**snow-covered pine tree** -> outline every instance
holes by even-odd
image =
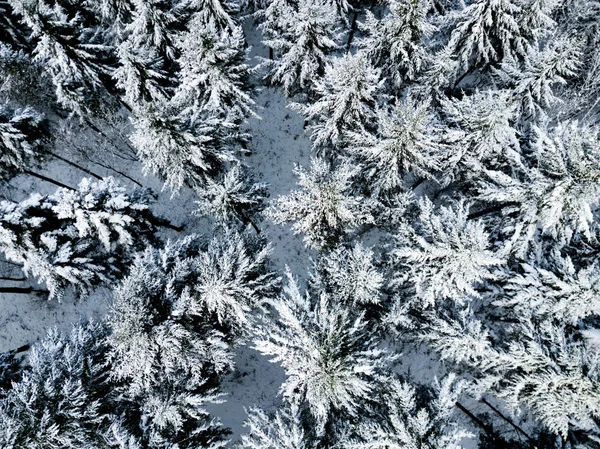
[[[24,26],[19,17],[15,15],[12,7],[9,2],[4,0],[0,2],[0,43],[6,44],[7,46],[13,50],[25,50],[29,49],[29,30]]]
[[[218,30],[214,24],[202,25],[198,16],[192,19],[188,30],[179,37],[177,45],[181,55],[178,59],[180,83],[175,91],[171,102],[184,122],[188,122],[193,126],[198,123],[201,127],[204,118],[213,116],[222,117],[233,123],[240,121],[251,115],[255,115],[252,109],[254,102],[251,97],[251,90],[248,68],[246,62],[248,51],[244,46],[245,41],[242,28],[238,25],[227,32]]]
[[[324,291],[330,292],[346,305],[354,307],[372,304],[378,304],[381,300],[382,292],[386,279],[376,264],[375,256],[372,250],[364,247],[357,242],[354,246],[347,248],[341,246],[319,259],[316,265],[316,275],[312,280],[313,284]]]
[[[524,408],[553,433],[562,437],[564,442],[597,444],[600,435],[600,427],[597,422],[597,418],[600,414],[600,346],[596,340],[586,338],[586,332],[569,332],[561,325],[547,323],[534,327],[524,320],[516,330],[520,341],[513,341],[504,357],[505,361],[501,375],[504,382],[497,387],[497,396],[504,398],[514,413]]]
[[[549,320],[556,320],[567,325],[576,326],[587,317],[600,315],[600,305],[597,299],[600,294],[600,268],[597,263],[577,269],[570,258],[563,258],[555,255],[544,261],[546,268],[526,263],[520,265],[520,273],[510,273],[505,290],[506,296],[493,302],[496,306],[501,306],[512,314],[539,322],[545,322]]]
[[[584,126],[572,122],[560,124],[555,128],[547,130],[539,128],[535,129],[536,136],[532,143],[534,165],[526,169],[523,175],[512,177],[500,172],[488,172],[489,180],[481,183],[479,199],[503,205],[503,214],[516,214],[515,219],[505,222],[504,231],[509,236],[513,251],[522,257],[532,243],[536,242],[538,233],[550,236],[559,247],[569,243],[575,234],[580,233],[588,239],[593,238],[592,230],[593,214],[600,195],[599,188],[600,172],[598,168],[600,153],[599,131],[596,127]]]
[[[243,1],[237,0],[184,0],[183,4],[192,14],[190,29],[198,27],[203,28],[214,28],[219,34],[229,31],[233,33],[237,33],[238,25],[232,16],[238,15]]]
[[[40,141],[45,135],[44,125],[45,116],[31,107],[21,109],[15,108],[9,103],[0,104],[0,181],[4,182],[21,173],[26,171],[41,158]]]
[[[178,9],[173,7],[169,1],[159,0],[132,0],[130,4],[124,6],[116,5],[112,8],[113,14],[110,20],[119,21],[118,10],[126,8],[123,30],[117,31],[115,40],[118,44],[116,51],[119,64],[112,75],[130,107],[136,110],[144,109],[147,103],[155,102],[159,103],[171,94],[176,84],[175,77],[171,74],[176,68],[175,61],[179,54],[176,45],[176,35],[181,31],[183,19]]]
[[[523,120],[534,120],[561,100],[553,92],[554,86],[567,84],[566,78],[573,77],[580,65],[581,53],[580,46],[576,41],[562,38],[557,38],[550,41],[544,49],[538,50],[532,47],[528,52],[524,60],[524,67],[521,66],[517,60],[508,56],[501,65],[501,71],[497,72],[501,80],[512,86],[513,94],[520,102],[520,113]]]
[[[287,2],[282,3],[280,12],[289,22],[287,27],[282,27],[281,33],[266,30],[268,22],[264,22],[261,26],[265,31],[267,38],[263,40],[264,44],[273,49],[277,57],[275,60],[263,59],[262,65],[268,72],[265,78],[272,84],[282,85],[285,96],[292,96],[298,93],[303,93],[311,97],[314,92],[316,82],[322,77],[329,62],[328,56],[333,51],[338,48],[339,32],[336,27],[337,17],[330,7],[320,0],[299,0],[297,6]]]
[[[479,296],[476,289],[477,285],[496,278],[493,267],[504,264],[504,260],[490,249],[489,235],[482,222],[468,219],[468,205],[461,202],[435,208],[427,198],[419,201],[420,215],[415,227],[404,226],[397,235],[397,246],[392,254],[398,269],[394,285],[407,287],[411,293],[411,303],[420,308],[434,307],[445,300],[463,304]]]
[[[256,407],[252,407],[247,411],[248,417],[244,425],[248,428],[247,432],[242,435],[240,447],[244,449],[262,449],[266,448],[277,449],[307,449],[312,447],[305,434],[299,408],[296,404],[286,402],[280,409],[270,414]]]
[[[441,174],[447,183],[459,174],[466,179],[479,177],[482,169],[504,166],[507,162],[516,167],[522,165],[521,156],[521,150],[517,131],[513,125],[517,117],[517,106],[513,100],[512,92],[505,90],[500,91],[486,90],[458,99],[441,99],[445,120],[451,127],[445,134],[450,150],[443,164],[449,168]]]
[[[67,335],[61,335],[55,330],[50,330],[47,337],[31,348],[21,380],[15,383],[4,399],[0,400],[0,446],[8,449],[27,448],[38,449],[53,447],[74,448],[94,447],[105,448],[104,433],[107,429],[105,424],[108,414],[112,412],[107,399],[108,395],[105,380],[108,367],[102,362],[105,351],[103,340],[107,333],[105,325],[91,323],[84,326],[77,326]]]
[[[181,17],[177,15],[176,11],[170,1],[165,0],[131,0],[132,9],[131,14],[131,20],[126,27],[127,37],[127,41],[135,48],[155,49],[156,53],[166,60],[165,62],[175,60],[177,53],[175,42],[177,32],[180,28]]]
[[[366,53],[373,66],[382,69],[382,76],[390,80],[393,87],[399,90],[405,80],[414,80],[421,70],[425,68],[429,56],[423,41],[436,29],[427,21],[427,14],[431,6],[431,1],[388,0],[389,13],[379,21],[371,11],[366,11],[366,21],[360,26],[368,35],[358,43]]]
[[[472,70],[487,64],[502,62],[505,57],[520,57],[525,55],[529,44],[518,22],[518,17],[521,11],[521,4],[513,0],[475,0],[456,15],[457,25],[453,28],[448,47],[460,62],[462,70],[468,73]]]
[[[159,106],[159,110],[148,109],[138,114],[134,121],[135,130],[130,139],[136,148],[145,173],[151,172],[159,176],[164,182],[164,188],[169,187],[175,195],[184,185],[194,188],[203,185],[206,175],[213,176],[219,172],[223,161],[234,160],[233,155],[220,145],[219,132],[232,126],[217,119],[205,120],[198,123],[192,129],[177,118],[173,116],[174,111],[168,109],[165,105]],[[165,108],[165,112],[159,112],[160,108]]]
[[[349,131],[359,132],[363,130],[372,129],[376,116],[376,109],[377,99],[381,94],[382,82],[380,78],[380,70],[372,67],[363,51],[353,55],[347,54],[341,57],[335,58],[332,64],[326,67],[324,77],[315,84],[315,95],[317,99],[314,103],[307,105],[293,104],[294,109],[301,111],[306,117],[307,121],[312,122],[311,128],[314,149],[320,154],[338,154],[344,145],[345,133]]]
[[[379,109],[377,115],[377,129],[374,133],[348,131],[348,151],[360,163],[364,170],[363,174],[368,182],[369,189],[375,193],[393,191],[403,186],[404,175],[411,174],[420,177],[431,178],[440,167],[440,162],[446,150],[442,142],[444,134],[442,127],[429,110],[429,104],[410,98],[400,101],[391,110]]]
[[[316,425],[310,430],[318,437],[323,437],[327,431],[327,438],[333,438],[327,427],[337,420],[343,422],[348,419],[357,418],[368,409],[368,404],[376,400],[376,394],[388,379],[387,363],[394,357],[377,347],[376,340],[366,329],[363,317],[350,312],[348,308],[340,303],[334,294],[319,292],[302,294],[288,269],[288,283],[283,296],[268,303],[276,314],[258,328],[255,348],[271,358],[272,362],[281,363],[286,373],[287,378],[280,391],[286,399],[300,407],[301,412],[307,412]]]
[[[292,228],[295,234],[303,234],[305,243],[310,247],[319,248],[330,246],[335,243],[345,234],[363,224],[372,222],[373,218],[370,213],[370,202],[352,193],[352,178],[357,175],[357,170],[345,163],[333,169],[324,159],[314,158],[311,163],[310,173],[299,167],[295,168],[295,173],[299,177],[298,184],[301,189],[292,191],[289,195],[280,197],[267,209],[266,216],[278,224],[293,222]]]
[[[110,320],[113,332],[109,339],[112,346],[111,355],[115,365],[111,376],[118,380],[126,380],[130,393],[134,395],[149,391],[165,380],[176,381],[183,375],[195,385],[201,385],[209,378],[226,374],[232,367],[231,343],[238,337],[245,334],[252,319],[251,312],[263,299],[274,294],[277,279],[267,268],[268,247],[254,247],[252,242],[247,243],[241,234],[225,231],[224,235],[216,236],[207,244],[194,234],[178,241],[169,243],[161,250],[150,248],[137,257],[129,275],[117,290]]]
[[[289,13],[294,10],[295,0],[265,0],[265,4],[260,6],[254,14],[254,18],[259,22],[258,28],[262,30],[264,39],[276,39],[288,30],[294,23],[293,18]]]
[[[153,240],[155,218],[149,208],[152,198],[146,190],[135,191],[129,194],[111,178],[95,182],[84,178],[76,191],[61,188],[54,194],[47,196],[35,194],[20,203],[0,202],[0,249],[10,261],[21,264],[26,275],[32,275],[47,285],[51,298],[61,298],[66,288],[71,285],[81,294],[87,294],[96,286],[105,282],[113,282],[123,274],[133,253]]]
[[[372,449],[407,448],[423,449],[434,448],[458,449],[463,447],[463,439],[474,436],[460,425],[452,415],[456,409],[455,405],[464,387],[464,382],[457,381],[455,376],[451,374],[440,383],[436,381],[435,387],[430,391],[417,393],[417,389],[408,382],[400,380],[396,381],[386,394],[386,398],[383,416],[362,423],[355,427],[349,425],[348,434],[341,445],[349,449],[355,449],[367,447]],[[420,390],[429,390],[421,386]]]
[[[197,202],[198,208],[194,213],[198,215],[208,215],[214,217],[222,226],[232,222],[240,222],[245,225],[251,224],[257,233],[261,232],[254,221],[256,214],[264,209],[264,201],[268,193],[266,184],[254,182],[251,176],[243,166],[236,164],[217,179],[206,178],[205,185],[195,191],[199,198]]]
[[[139,110],[144,104],[153,102],[160,103],[167,99],[169,84],[169,77],[164,69],[164,60],[159,55],[154,48],[140,47],[134,47],[129,41],[125,41],[117,48],[117,55],[120,64],[113,74],[117,86],[123,93],[124,100],[133,108]]]
[[[35,58],[51,77],[56,88],[56,96],[59,103],[66,108],[82,116],[98,112],[99,108],[109,103],[114,98],[106,93],[111,93],[110,76],[114,68],[114,50],[110,43],[104,42],[104,37],[99,27],[99,20],[82,0],[74,3],[56,1],[38,0],[34,2],[24,2],[20,0],[11,0],[11,4],[17,13],[23,16],[24,23],[32,29],[32,38],[36,40]]]

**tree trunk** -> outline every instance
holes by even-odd
[[[240,216],[241,217],[244,224],[250,223],[258,235],[262,234],[261,233],[261,231],[252,219],[244,214],[243,212],[239,212]]]
[[[274,51],[272,47],[269,47],[269,58],[270,60],[274,60]]]
[[[63,188],[74,191],[77,190],[72,187],[66,185],[58,181],[52,179],[40,174],[33,172],[29,170],[25,170],[24,173],[33,176],[37,178],[53,184],[61,188]]]
[[[122,172],[114,168],[104,164],[98,161],[94,161],[87,157],[89,161],[109,170],[113,171],[119,175],[129,180],[134,183],[140,187],[144,187],[141,183]]]
[[[495,407],[484,398],[480,400],[485,404],[491,409],[505,421],[508,423],[520,433],[526,437],[532,444],[536,441],[520,427],[517,425],[502,413]]]
[[[4,281],[21,282],[26,280],[26,278],[24,277],[20,278],[4,277],[0,277],[0,280]]]
[[[17,354],[28,351],[30,349],[30,345],[28,343],[10,351],[8,351],[8,353],[15,354]]]
[[[183,231],[185,228],[185,226],[178,226],[174,225],[168,220],[154,216],[148,220],[154,225],[159,227],[163,227],[174,230],[174,231],[179,232]]]
[[[350,52],[350,47],[355,33],[357,24],[358,12],[357,10],[354,10],[352,22],[346,47],[346,53]]]
[[[35,289],[32,287],[23,288],[17,287],[0,287],[0,293],[26,294],[29,294],[33,293],[38,294],[46,294],[49,292],[45,290]]]
[[[506,203],[494,206],[475,212],[471,213],[467,216],[467,220],[471,220],[487,215],[487,214],[500,211],[506,207],[519,204],[520,203],[514,202],[508,202]]]
[[[467,409],[459,402],[457,401],[455,404],[459,410],[460,410],[464,413],[474,422],[485,431],[487,435],[493,436],[493,432],[491,430],[489,425],[487,425],[480,419]]]
[[[53,157],[62,161],[69,165],[70,165],[95,178],[99,180],[102,180],[103,178],[95,173],[73,162],[54,153],[48,150],[45,150],[45,152]]]

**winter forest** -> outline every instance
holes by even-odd
[[[0,449],[600,449],[600,0],[0,0]]]

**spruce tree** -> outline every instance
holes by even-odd
[[[389,12],[383,19],[377,20],[372,12],[366,10],[366,21],[361,26],[368,35],[360,43],[374,67],[382,68],[382,76],[389,78],[392,85],[397,89],[401,87],[405,80],[414,80],[427,63],[428,55],[424,40],[432,34],[435,29],[427,20],[427,13],[431,6],[429,1],[416,2],[409,0],[392,0],[388,2]]]
[[[15,108],[8,102],[0,105],[0,180],[7,181],[16,175],[27,171],[42,157],[41,141],[46,135],[44,115],[32,108],[28,107],[23,109]]]
[[[360,52],[354,55],[347,54],[334,60],[331,66],[326,67],[324,78],[318,81],[315,86],[316,101],[306,106],[295,105],[296,109],[300,110],[312,124],[310,128],[312,132],[313,147],[319,154],[332,155],[339,154],[344,147],[345,132],[352,131],[356,132],[372,128],[376,115],[375,110],[378,97],[381,93],[380,69],[373,69],[364,53]]]
[[[377,113],[377,128],[374,133],[348,131],[348,151],[364,169],[363,175],[368,182],[369,189],[374,192],[390,192],[402,187],[406,176],[410,174],[420,177],[433,178],[435,172],[441,168],[440,163],[447,152],[447,147],[442,143],[444,132],[441,125],[430,112],[429,105],[425,102],[419,102],[412,98],[399,102],[392,110],[380,109]]]
[[[61,188],[54,194],[46,196],[35,194],[19,203],[2,202],[0,206],[0,235],[1,249],[8,260],[21,264],[26,275],[31,275],[45,283],[50,292],[50,298],[61,299],[67,286],[73,286],[81,294],[86,294],[99,284],[113,282],[121,276],[134,252],[153,240],[155,218],[148,207],[153,198],[146,190],[136,191],[129,194],[111,178],[96,182],[84,178],[76,191]]]
[[[371,204],[359,196],[353,194],[351,180],[356,174],[356,169],[352,169],[349,164],[344,164],[334,169],[322,159],[314,158],[311,164],[310,173],[299,167],[294,170],[299,178],[298,184],[302,189],[293,191],[289,195],[278,198],[266,212],[267,216],[276,223],[281,224],[293,222],[292,228],[295,234],[303,234],[305,243],[310,247],[319,248],[330,246],[334,244],[345,234],[363,224],[372,222],[373,218],[369,211]]]
[[[211,23],[202,26],[196,16],[189,25],[189,30],[178,39],[177,44],[181,55],[178,59],[180,83],[174,93],[172,104],[184,122],[188,121],[192,126],[197,123],[201,125],[206,116],[224,117],[233,123],[254,114],[252,110],[254,103],[251,97],[251,89],[248,70],[246,63],[247,51],[244,47],[244,36],[241,27],[237,26],[229,32],[220,31]]]
[[[304,93],[310,97],[314,94],[315,84],[324,73],[329,61],[329,54],[338,48],[339,33],[336,28],[337,18],[329,6],[317,0],[300,0],[297,6],[284,2],[280,14],[294,19],[278,33],[269,32],[265,23],[261,25],[267,35],[263,43],[272,49],[278,55],[275,60],[264,59],[262,65],[267,71],[266,78],[270,84],[282,85],[285,96],[292,96],[299,93]]]
[[[256,215],[265,208],[263,201],[267,195],[267,185],[263,183],[256,183],[245,168],[240,165],[235,165],[217,179],[206,178],[206,184],[195,191],[199,198],[197,202],[198,208],[194,213],[198,215],[208,215],[214,218],[222,225],[233,222],[240,222],[245,225],[251,224],[257,232],[261,232],[254,221]]]
[[[17,13],[22,15],[25,24],[32,29],[32,38],[36,39],[35,60],[40,62],[52,79],[56,89],[56,98],[63,107],[83,117],[98,113],[100,109],[111,102],[113,92],[110,86],[110,76],[115,67],[114,49],[109,42],[105,42],[98,18],[86,5],[84,1],[74,4],[63,2],[48,2],[44,0],[37,0],[33,3],[25,3],[18,0],[13,0],[11,4]]]
[[[403,227],[397,237],[397,248],[392,252],[398,268],[395,284],[408,288],[410,301],[418,307],[427,308],[447,300],[461,304],[479,296],[475,285],[496,278],[493,268],[503,264],[504,260],[491,250],[489,235],[482,223],[468,219],[468,206],[463,203],[452,204],[446,207],[441,206],[436,210],[428,198],[419,202],[420,215],[414,227]]]
[[[355,316],[349,309],[338,302],[335,294],[330,295],[324,292],[302,293],[288,270],[288,284],[282,297],[268,302],[276,315],[258,328],[255,348],[283,366],[287,377],[280,390],[284,398],[309,413],[316,423],[315,435],[322,436],[333,418],[340,420],[358,418],[369,402],[375,400],[375,393],[387,379],[386,364],[391,356],[377,347],[375,339],[365,328],[365,320],[361,315]]]

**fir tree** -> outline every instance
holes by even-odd
[[[476,0],[458,14],[458,22],[452,33],[448,46],[456,55],[464,70],[482,65],[503,61],[505,57],[517,57],[525,55],[528,47],[527,39],[523,35],[523,31],[519,25],[517,18],[521,11],[520,4],[512,0]]]
[[[66,288],[71,284],[82,294],[88,293],[96,286],[104,282],[112,282],[120,276],[133,252],[153,239],[155,219],[149,209],[151,197],[147,191],[135,191],[130,195],[110,177],[96,183],[84,178],[80,184],[78,190],[59,189],[56,193],[45,197],[35,194],[20,203],[2,202],[0,208],[0,236],[1,248],[8,260],[22,264],[25,274],[30,274],[47,284],[51,298],[61,298]]]
[[[275,33],[265,31],[268,37],[263,42],[277,53],[278,58],[272,61],[264,59],[262,66],[268,70],[266,78],[270,83],[281,85],[286,96],[292,96],[298,93],[304,93],[310,96],[314,92],[315,84],[324,73],[329,61],[328,57],[330,53],[338,48],[339,33],[336,28],[337,18],[328,5],[315,0],[300,0],[297,7],[283,1],[281,14],[287,17],[295,17],[290,21],[289,26],[283,28],[281,32]],[[266,30],[267,25],[263,23],[261,27]]]
[[[323,154],[338,153],[344,145],[345,132],[352,131],[356,132],[368,129],[373,126],[376,114],[375,109],[377,98],[381,91],[380,70],[372,68],[369,63],[364,53],[360,52],[354,55],[345,55],[335,59],[332,65],[326,68],[324,77],[316,83],[315,90],[317,101],[307,106],[295,105],[296,109],[300,110],[313,125],[311,126],[314,149]]]
[[[478,295],[475,284],[495,279],[493,267],[503,264],[504,260],[490,250],[489,236],[481,222],[468,220],[468,206],[463,203],[454,204],[447,207],[441,206],[435,211],[432,203],[426,199],[419,203],[421,213],[416,227],[403,230],[397,235],[398,243],[393,255],[401,268],[395,281],[396,285],[405,285],[411,288],[414,296],[412,301],[424,308],[434,306],[439,300],[450,300],[461,304]]]
[[[104,382],[108,368],[101,362],[105,351],[102,341],[107,329],[99,324],[92,323],[86,326],[75,326],[69,335],[63,337],[55,330],[49,331],[48,336],[30,350],[26,368],[20,381],[15,383],[4,399],[0,403],[0,444],[6,448],[28,447],[33,449],[53,447],[108,447],[103,437],[104,425],[107,413],[100,402],[107,393]]]
[[[168,93],[168,76],[164,69],[164,62],[155,49],[143,47],[136,48],[129,41],[125,41],[117,50],[120,65],[113,73],[117,88],[124,92],[123,96],[126,102],[133,107],[139,107],[144,104],[155,102],[160,103],[166,100]]]
[[[175,195],[185,185],[193,188],[203,185],[205,175],[211,176],[218,172],[223,161],[232,160],[233,155],[220,147],[217,126],[222,126],[226,128],[231,125],[218,120],[205,121],[191,129],[177,118],[164,113],[151,110],[146,110],[134,120],[135,130],[130,138],[137,150],[145,173],[151,172],[163,179],[165,188],[169,187]]]
[[[417,2],[406,0],[389,0],[389,13],[381,20],[377,20],[372,12],[366,10],[366,22],[361,26],[368,35],[360,43],[374,67],[382,68],[382,76],[390,79],[392,85],[396,88],[400,88],[405,80],[414,80],[427,63],[428,55],[423,41],[432,34],[435,29],[427,20],[427,13],[431,6],[429,1]]]
[[[293,404],[286,403],[284,407],[272,414],[268,414],[264,411],[255,407],[251,408],[248,412],[248,418],[244,424],[248,429],[246,433],[242,435],[242,440],[240,447],[246,449],[262,449],[266,448],[279,449],[305,449],[311,447],[306,438],[301,419],[298,406]]]
[[[250,313],[266,297],[272,295],[276,282],[274,275],[266,267],[267,248],[251,248],[237,233],[226,233],[221,237],[215,237],[206,245],[195,234],[169,244],[162,250],[148,249],[136,259],[129,275],[116,292],[111,321],[113,332],[110,338],[112,359],[118,360],[112,374],[116,379],[128,379],[130,394],[143,394],[166,380],[176,381],[183,372],[193,385],[200,385],[212,377],[222,375],[232,368],[231,345],[235,338],[246,333],[252,319]]]
[[[288,284],[283,297],[268,303],[278,315],[259,328],[255,346],[262,353],[271,357],[271,361],[280,363],[286,372],[287,378],[280,391],[287,400],[309,411],[317,425],[316,435],[323,435],[326,426],[333,416],[350,418],[357,417],[368,403],[374,399],[374,393],[386,380],[385,364],[391,356],[377,348],[375,340],[365,331],[363,318],[353,316],[347,308],[337,303],[335,295],[329,295],[323,292],[314,297],[307,293],[303,295],[288,270]]]
[[[304,235],[304,240],[308,246],[319,248],[328,246],[335,242],[344,234],[364,223],[370,223],[373,219],[369,212],[369,203],[362,198],[353,195],[351,189],[351,180],[356,174],[356,170],[351,169],[347,163],[332,170],[329,165],[323,159],[313,159],[309,174],[299,167],[294,170],[299,178],[298,184],[302,190],[292,191],[289,195],[278,198],[267,211],[267,216],[276,223],[281,224],[289,222],[295,222],[292,226],[294,233]]]
[[[44,123],[45,119],[44,115],[30,107],[22,109],[14,109],[9,102],[0,105],[0,180],[7,181],[16,175],[27,171],[36,162],[41,158],[41,141],[45,134]]]
[[[377,118],[377,130],[373,133],[357,133],[352,131],[348,131],[349,152],[358,159],[366,170],[364,176],[369,182],[370,189],[375,192],[386,192],[397,189],[403,185],[404,175],[411,174],[421,177],[431,178],[434,172],[440,168],[440,161],[446,149],[442,143],[443,129],[430,113],[428,104],[409,98],[405,101],[400,102],[390,111],[383,109],[378,111]]]
[[[594,207],[598,200],[598,178],[597,161],[600,148],[598,138],[598,130],[593,127],[583,127],[574,122],[562,124],[551,130],[536,129],[537,136],[533,142],[536,166],[526,169],[524,178],[514,178],[499,172],[489,172],[490,181],[482,182],[480,199],[505,204],[504,213],[516,213],[516,219],[506,223],[504,230],[510,237],[511,244],[516,254],[523,255],[531,243],[535,241],[539,227],[541,233],[552,237],[559,246],[569,242],[576,233],[580,233],[589,239],[592,238],[592,228]]]
[[[0,1],[0,43],[6,44],[10,48],[13,50],[29,50],[29,31],[23,24],[15,13],[12,7],[8,1]]]
[[[114,68],[114,50],[110,44],[103,41],[103,35],[99,29],[99,21],[82,1],[76,5],[57,2],[50,3],[45,0],[40,0],[33,3],[22,3],[18,0],[13,0],[11,4],[17,13],[22,14],[24,22],[32,29],[32,37],[36,39],[35,58],[50,75],[56,88],[56,96],[59,103],[66,108],[82,116],[97,112],[100,107],[110,102],[111,96],[105,94],[110,93],[108,80]]]
[[[326,291],[334,293],[343,303],[354,307],[372,304],[378,304],[381,300],[382,292],[385,282],[385,278],[377,266],[373,250],[364,248],[359,243],[349,248],[340,247],[323,257],[317,264],[317,276],[313,279],[314,283]]]
[[[172,103],[184,121],[188,120],[192,125],[196,123],[202,124],[203,115],[227,117],[231,123],[254,114],[251,108],[254,104],[250,94],[250,85],[248,69],[246,63],[247,51],[244,47],[244,38],[242,28],[237,26],[229,32],[219,31],[211,24],[202,26],[195,17],[189,26],[189,30],[181,36],[177,43],[181,55],[178,61],[181,81],[174,94]]]
[[[234,165],[217,180],[206,178],[206,184],[196,191],[199,198],[197,202],[198,208],[194,213],[200,215],[210,215],[223,225],[231,222],[240,221],[244,224],[252,224],[256,231],[261,232],[252,218],[264,208],[263,200],[267,195],[267,185],[263,183],[255,183],[247,171],[241,165]]]
[[[240,9],[240,0],[187,0],[183,3],[189,10],[193,11],[193,17],[191,21],[194,25],[189,28],[197,27],[206,28],[214,28],[220,33],[230,31],[237,34],[238,25],[231,16],[238,13]]]
[[[505,288],[506,297],[495,301],[495,304],[503,307],[518,316],[527,318],[537,322],[544,322],[548,320],[556,320],[561,323],[576,326],[583,320],[591,316],[600,315],[600,306],[596,300],[600,286],[600,270],[596,263],[577,270],[570,258],[562,258],[554,256],[549,258],[546,264],[551,266],[544,268],[526,263],[520,265],[522,273],[512,273]]]
[[[360,424],[349,441],[345,442],[344,446],[353,449],[361,447],[367,447],[375,449],[412,447],[416,449],[437,448],[447,448],[458,449],[463,447],[462,439],[474,436],[452,419],[453,410],[464,386],[463,382],[456,381],[455,376],[450,375],[440,383],[436,382],[434,397],[429,400],[423,400],[424,394],[418,395],[414,386],[407,382],[397,381],[388,393],[386,416]]]
[[[550,42],[548,46],[540,51],[530,50],[525,59],[525,67],[521,68],[517,61],[510,58],[506,58],[499,73],[501,79],[513,86],[514,96],[519,99],[521,114],[525,120],[536,119],[545,110],[560,101],[553,91],[553,87],[559,84],[566,84],[565,77],[574,77],[580,64],[581,53],[579,45],[568,39],[557,39]]]
[[[484,167],[491,168],[501,166],[508,161],[517,167],[522,165],[521,152],[518,133],[513,124],[516,118],[517,109],[510,92],[487,90],[459,99],[450,99],[442,100],[446,122],[453,127],[447,132],[445,140],[450,144],[450,152],[444,162],[454,169],[442,174],[447,181],[455,176],[455,172],[463,172],[465,177],[476,176]]]

